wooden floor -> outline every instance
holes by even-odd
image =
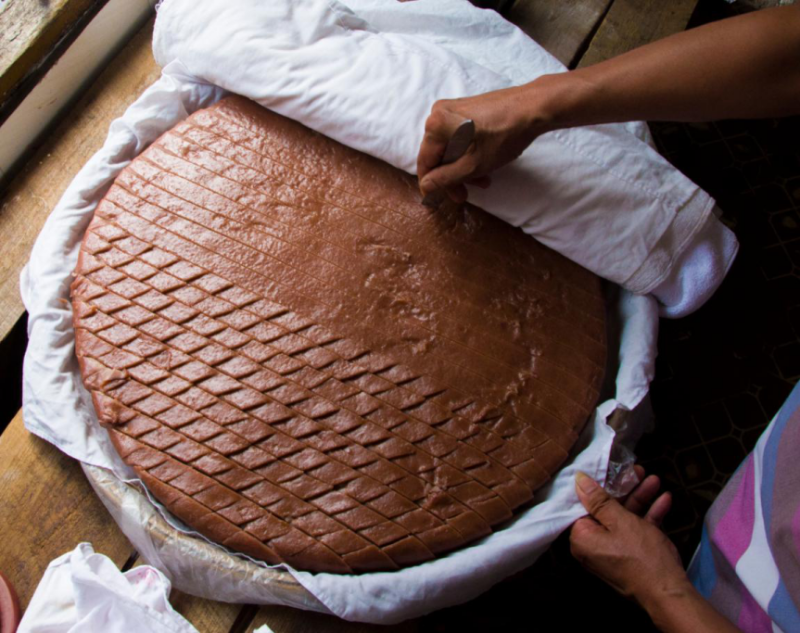
[[[142,561],[110,519],[90,488],[77,463],[23,429],[21,414],[17,414],[0,438],[0,501],[5,520],[0,523],[0,536],[7,545],[0,549],[0,568],[16,585],[24,609],[49,561],[86,540],[124,569]],[[21,337],[21,328],[13,329],[25,312],[19,296],[18,277],[40,228],[73,176],[103,142],[109,124],[160,74],[151,52],[152,20],[141,30],[79,100],[0,195],[0,334],[1,344],[7,344],[10,331]],[[583,0],[572,2],[561,0],[517,0],[507,10],[505,14],[570,68],[591,64],[685,28],[697,0]],[[228,605],[174,592],[172,604],[202,631],[239,633],[253,630],[265,622],[278,633],[309,631],[372,631],[379,627],[349,623],[317,614],[303,613],[286,608]],[[463,630],[464,624],[456,618],[452,627],[423,618],[381,631]],[[0,354],[0,376],[22,371],[15,356]]]

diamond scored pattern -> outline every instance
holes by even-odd
[[[306,570],[342,572],[390,569],[417,563],[485,534],[531,496],[567,454],[547,436],[507,412],[500,416],[477,401],[327,328],[237,283],[234,264],[211,271],[191,240],[179,237],[181,227],[191,231],[167,196],[160,196],[158,213],[136,193],[136,178],[162,179],[163,172],[141,158],[120,177],[98,210],[85,238],[73,290],[77,353],[101,422],[107,426],[117,449],[159,499],[185,521],[216,541],[272,563],[285,562]],[[219,178],[217,191],[229,193],[231,185]],[[540,448],[553,446],[556,457],[544,457]],[[237,236],[234,225],[214,224]],[[200,208],[211,203],[204,198],[193,201]],[[211,222],[207,214],[194,221]]]
[[[225,443],[221,426],[212,421],[221,406],[226,406],[224,402],[214,402],[201,411],[205,418],[200,421],[187,419],[187,413],[192,417],[199,416],[177,403],[173,403],[178,418],[173,420],[171,415],[160,415],[165,424],[176,425],[187,440],[192,440],[223,454],[229,454],[231,458],[249,470],[260,470],[260,475],[277,484],[281,484],[283,489],[301,498],[318,496],[354,479],[359,481],[362,489],[366,487],[370,492],[356,492],[355,500],[369,504],[373,499],[377,508],[385,507],[388,499],[394,500],[394,508],[398,505],[397,501],[406,499],[371,477],[359,477],[356,470],[346,465],[348,461],[355,466],[363,466],[378,462],[379,458],[362,454],[360,458],[350,454],[340,456],[345,461],[338,463],[325,458],[325,453],[319,450],[297,451],[300,445],[281,443],[277,441],[269,443],[269,448],[288,463],[277,463],[273,468],[263,468],[266,464],[274,463],[275,455],[263,449],[266,439],[274,432],[264,423],[253,429],[260,419],[269,422],[272,427],[293,437],[306,437],[306,444],[312,437],[324,442],[324,449],[331,450],[353,445],[351,439],[365,443],[381,441],[376,450],[386,458],[399,460],[402,456],[415,453],[414,447],[407,443],[383,441],[390,439],[390,435],[377,424],[367,425],[356,415],[350,413],[352,419],[346,428],[354,433],[354,437],[339,434],[323,426],[325,417],[331,417],[342,410],[326,399],[324,385],[335,391],[335,385],[350,386],[306,365],[294,362],[291,357],[277,352],[264,363],[273,369],[269,376],[278,375],[277,369],[289,375],[300,373],[298,383],[283,382],[273,387],[269,394],[274,401],[250,412],[250,416],[240,409],[227,407],[239,423],[243,419],[250,423],[250,430],[239,424],[230,436],[244,439],[245,443]],[[215,373],[210,365],[201,361],[193,361],[175,370],[183,370],[183,376],[195,381],[197,386],[193,391],[206,395],[218,396],[238,391],[248,393],[252,391],[236,380],[236,375],[247,377],[264,370],[264,366],[250,359],[239,357],[220,362],[216,368],[223,373]],[[393,535],[408,541],[403,548],[398,548],[399,563],[409,564],[404,551],[410,546],[419,555],[425,554],[423,560],[432,556],[437,550],[440,535],[427,535],[431,530],[431,524],[438,528],[444,525],[448,517],[442,514],[438,519],[434,512],[432,522],[427,521],[422,524],[425,528],[411,538],[407,529],[399,525],[393,529],[388,525],[378,529],[372,521],[365,528],[365,548],[391,543]],[[353,382],[351,388],[338,391],[339,396],[348,399],[362,394],[357,384],[381,385],[380,389],[369,389],[374,392],[384,392],[398,387],[384,378],[366,372],[350,370],[358,377]],[[212,462],[200,444],[190,445],[195,450],[190,454],[198,457],[188,465],[218,480],[231,469]],[[153,386],[165,396],[175,395],[176,390],[182,393],[193,384],[174,375],[165,374],[164,379]],[[157,417],[170,408],[163,400],[150,401],[154,396],[141,398],[144,392],[134,391],[141,397],[136,406],[138,411],[146,414],[152,410]],[[167,434],[151,434],[144,437],[144,444],[162,450],[174,448],[178,441],[174,436]],[[368,516],[381,516],[383,521],[418,512],[418,505],[407,499],[404,511],[388,511],[392,516],[385,516],[379,511]],[[181,320],[189,327],[182,310],[172,307],[182,305],[176,302],[158,312],[159,316],[169,316],[176,321]],[[284,406],[307,402],[306,411],[294,406],[302,414],[322,418],[323,424],[318,424],[306,417],[293,418],[291,409]],[[171,325],[181,325],[174,322],[166,326],[173,337],[166,340],[167,345],[177,338],[183,345],[186,332],[175,334]],[[138,337],[145,342],[128,341],[127,349],[149,344],[157,345],[156,341],[150,341],[144,333]],[[343,522],[347,528],[359,530],[351,525],[360,515],[353,515],[349,508]],[[399,403],[414,406],[424,401],[424,397],[412,395]],[[138,364],[129,374],[133,379],[138,368],[156,367],[139,357]],[[302,384],[317,388],[323,397],[316,397],[302,390]],[[302,470],[287,467],[294,457],[298,465],[311,471],[309,476],[302,475]],[[420,423],[405,417],[397,410],[404,427]],[[428,431],[418,436],[425,438],[436,433],[435,429],[420,424]],[[470,496],[460,492],[451,503],[458,503],[457,498],[469,502]],[[96,308],[105,295],[101,295],[86,305]],[[128,423],[119,430],[129,434],[136,429]],[[117,352],[111,351],[96,360],[102,363]],[[508,506],[502,503],[499,516],[508,516]],[[432,550],[424,545],[423,539],[419,543],[413,540],[429,538]],[[452,530],[460,542],[463,538],[456,526]],[[415,486],[405,483],[406,489],[419,490],[419,486]],[[195,349],[194,357],[201,356],[202,349]],[[341,488],[353,495],[354,487]],[[429,473],[435,466],[430,462],[426,469]],[[361,404],[370,412],[374,410],[367,404]],[[94,336],[85,331],[81,338]],[[481,489],[485,493],[495,497],[489,490]],[[321,432],[326,432],[329,437],[320,437]],[[304,343],[303,348],[307,349],[312,346]],[[182,492],[189,494],[184,488],[178,488]],[[286,312],[280,316],[286,321]],[[340,357],[334,355],[337,361],[343,361]],[[132,390],[129,385],[124,393]],[[425,479],[425,471],[419,475]],[[470,511],[462,506],[462,512]],[[331,518],[336,519],[337,515],[332,513]],[[206,341],[209,346],[214,344],[210,341]],[[383,499],[379,506],[377,499]],[[169,295],[162,295],[166,300]],[[249,371],[241,369],[246,366]]]

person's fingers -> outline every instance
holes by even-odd
[[[613,528],[625,511],[620,504],[607,493],[588,475],[579,471],[576,475],[576,491],[579,499],[588,513],[602,525],[607,528]]]
[[[600,533],[608,533],[606,529],[590,517],[584,517],[579,519],[571,526],[569,536],[570,546],[574,556],[582,552],[591,550],[592,547]]]
[[[637,478],[640,483],[645,477],[646,472],[643,466],[639,465],[640,464],[635,464],[633,468]]]
[[[654,475],[650,475],[643,480],[630,494],[624,503],[624,507],[628,510],[640,516],[643,516],[658,493],[660,486],[660,481],[658,477]]]
[[[464,157],[452,163],[444,165],[440,165],[425,175],[420,181],[420,189],[423,195],[441,189],[447,190],[451,188],[460,185],[471,176],[474,170],[474,160],[469,152]]]
[[[669,492],[665,492],[654,501],[644,517],[644,519],[659,528],[672,506],[672,497]]]
[[[447,140],[436,136],[436,135],[426,133],[423,139],[418,156],[417,163],[417,173],[419,178],[420,188],[423,194],[425,193],[422,189],[422,183],[430,171],[436,167],[440,163],[446,148]]]
[[[425,131],[418,155],[417,162],[417,174],[421,182],[430,171],[439,166],[444,155],[448,142],[458,127],[464,120],[463,116],[451,112],[437,102],[427,120],[425,126]]]

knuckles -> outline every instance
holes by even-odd
[[[454,103],[454,100],[448,99],[442,99],[435,102],[432,107],[432,112],[441,112],[448,109],[451,104]]]
[[[431,112],[427,118],[425,128],[427,132],[436,132],[445,127],[447,117],[446,113],[447,109],[446,105],[446,101],[441,100],[434,103]]]
[[[435,132],[443,130],[447,125],[448,118],[452,117],[454,113],[454,106],[457,100],[447,99],[435,101],[427,118],[425,127],[426,131],[431,131]]]

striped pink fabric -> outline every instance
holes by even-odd
[[[722,613],[745,632],[800,631],[800,471],[800,388],[796,388],[759,440],[755,448],[719,495],[707,514],[700,546],[689,568],[690,577],[700,592]]]

